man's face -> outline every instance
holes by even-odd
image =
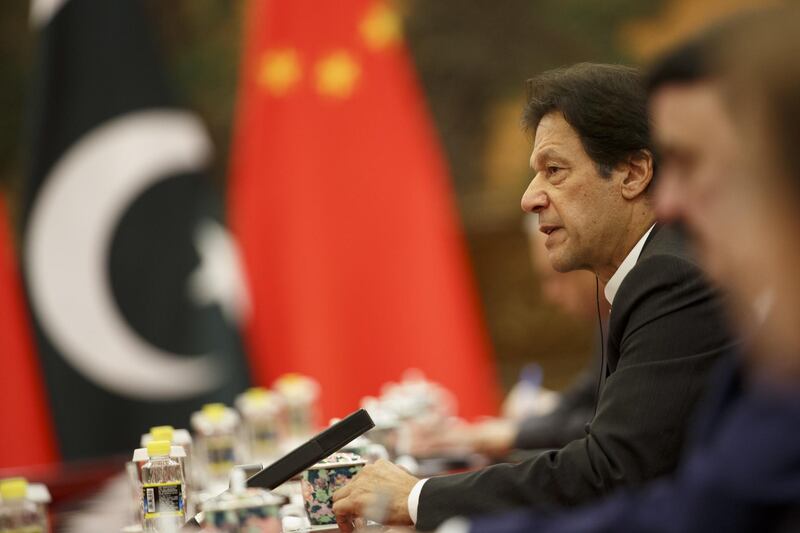
[[[551,266],[560,273],[585,268],[595,272],[611,263],[621,238],[625,209],[614,172],[610,178],[601,176],[596,166],[584,149],[578,134],[566,121],[560,112],[553,112],[544,116],[537,127],[530,162],[534,176],[522,199],[523,211],[539,213],[539,230],[548,235],[545,244]]]
[[[741,172],[741,148],[735,129],[726,112],[717,87],[711,81],[690,84],[666,86],[655,93],[651,101],[651,109],[654,125],[654,135],[661,154],[660,169],[655,198],[657,216],[664,221],[680,220],[684,222],[691,235],[701,261],[708,272],[719,283],[728,284],[744,273],[735,271],[743,262],[747,263],[748,248],[744,243],[748,242],[752,227],[747,218],[747,202],[735,181]]]
[[[592,319],[595,315],[595,294],[596,288],[594,275],[586,271],[575,271],[563,273],[557,272],[553,269],[547,256],[545,245],[546,235],[537,231],[528,235],[531,259],[545,299],[557,306],[568,314],[579,319]]]

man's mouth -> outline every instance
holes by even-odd
[[[559,229],[560,229],[560,226],[543,224],[539,226],[539,231],[549,236],[550,234]]]

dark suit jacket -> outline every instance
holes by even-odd
[[[620,487],[636,485],[673,471],[676,466],[690,415],[705,386],[710,368],[733,342],[724,321],[720,300],[686,250],[683,238],[674,228],[657,225],[651,233],[636,264],[619,287],[611,313],[606,357],[608,374],[599,397],[596,416],[588,426],[586,436],[565,446],[516,465],[500,464],[476,472],[428,479],[419,498],[417,529],[430,530],[451,516],[483,514],[521,507],[573,506],[587,502]]]
[[[484,517],[473,521],[469,530],[478,533],[519,533],[533,531],[540,533],[610,533],[615,532],[703,533],[710,532],[741,533],[779,531],[788,533],[800,531],[800,392],[795,388],[784,388],[767,383],[744,383],[738,364],[723,364],[711,395],[703,403],[695,423],[691,444],[674,477],[656,481],[641,489],[620,491],[602,502],[570,511],[552,514],[532,512],[511,513],[495,517]]]

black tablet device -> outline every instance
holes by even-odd
[[[374,427],[374,423],[366,410],[360,409],[326,429],[275,462],[248,478],[247,483],[248,487],[258,487],[272,490],[311,466],[339,450],[353,440]],[[199,528],[199,521],[196,516],[186,523],[183,530],[188,531]]]

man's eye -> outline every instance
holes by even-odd
[[[552,166],[547,166],[547,173],[550,175],[552,175],[556,173],[561,169],[560,167],[551,165]]]

